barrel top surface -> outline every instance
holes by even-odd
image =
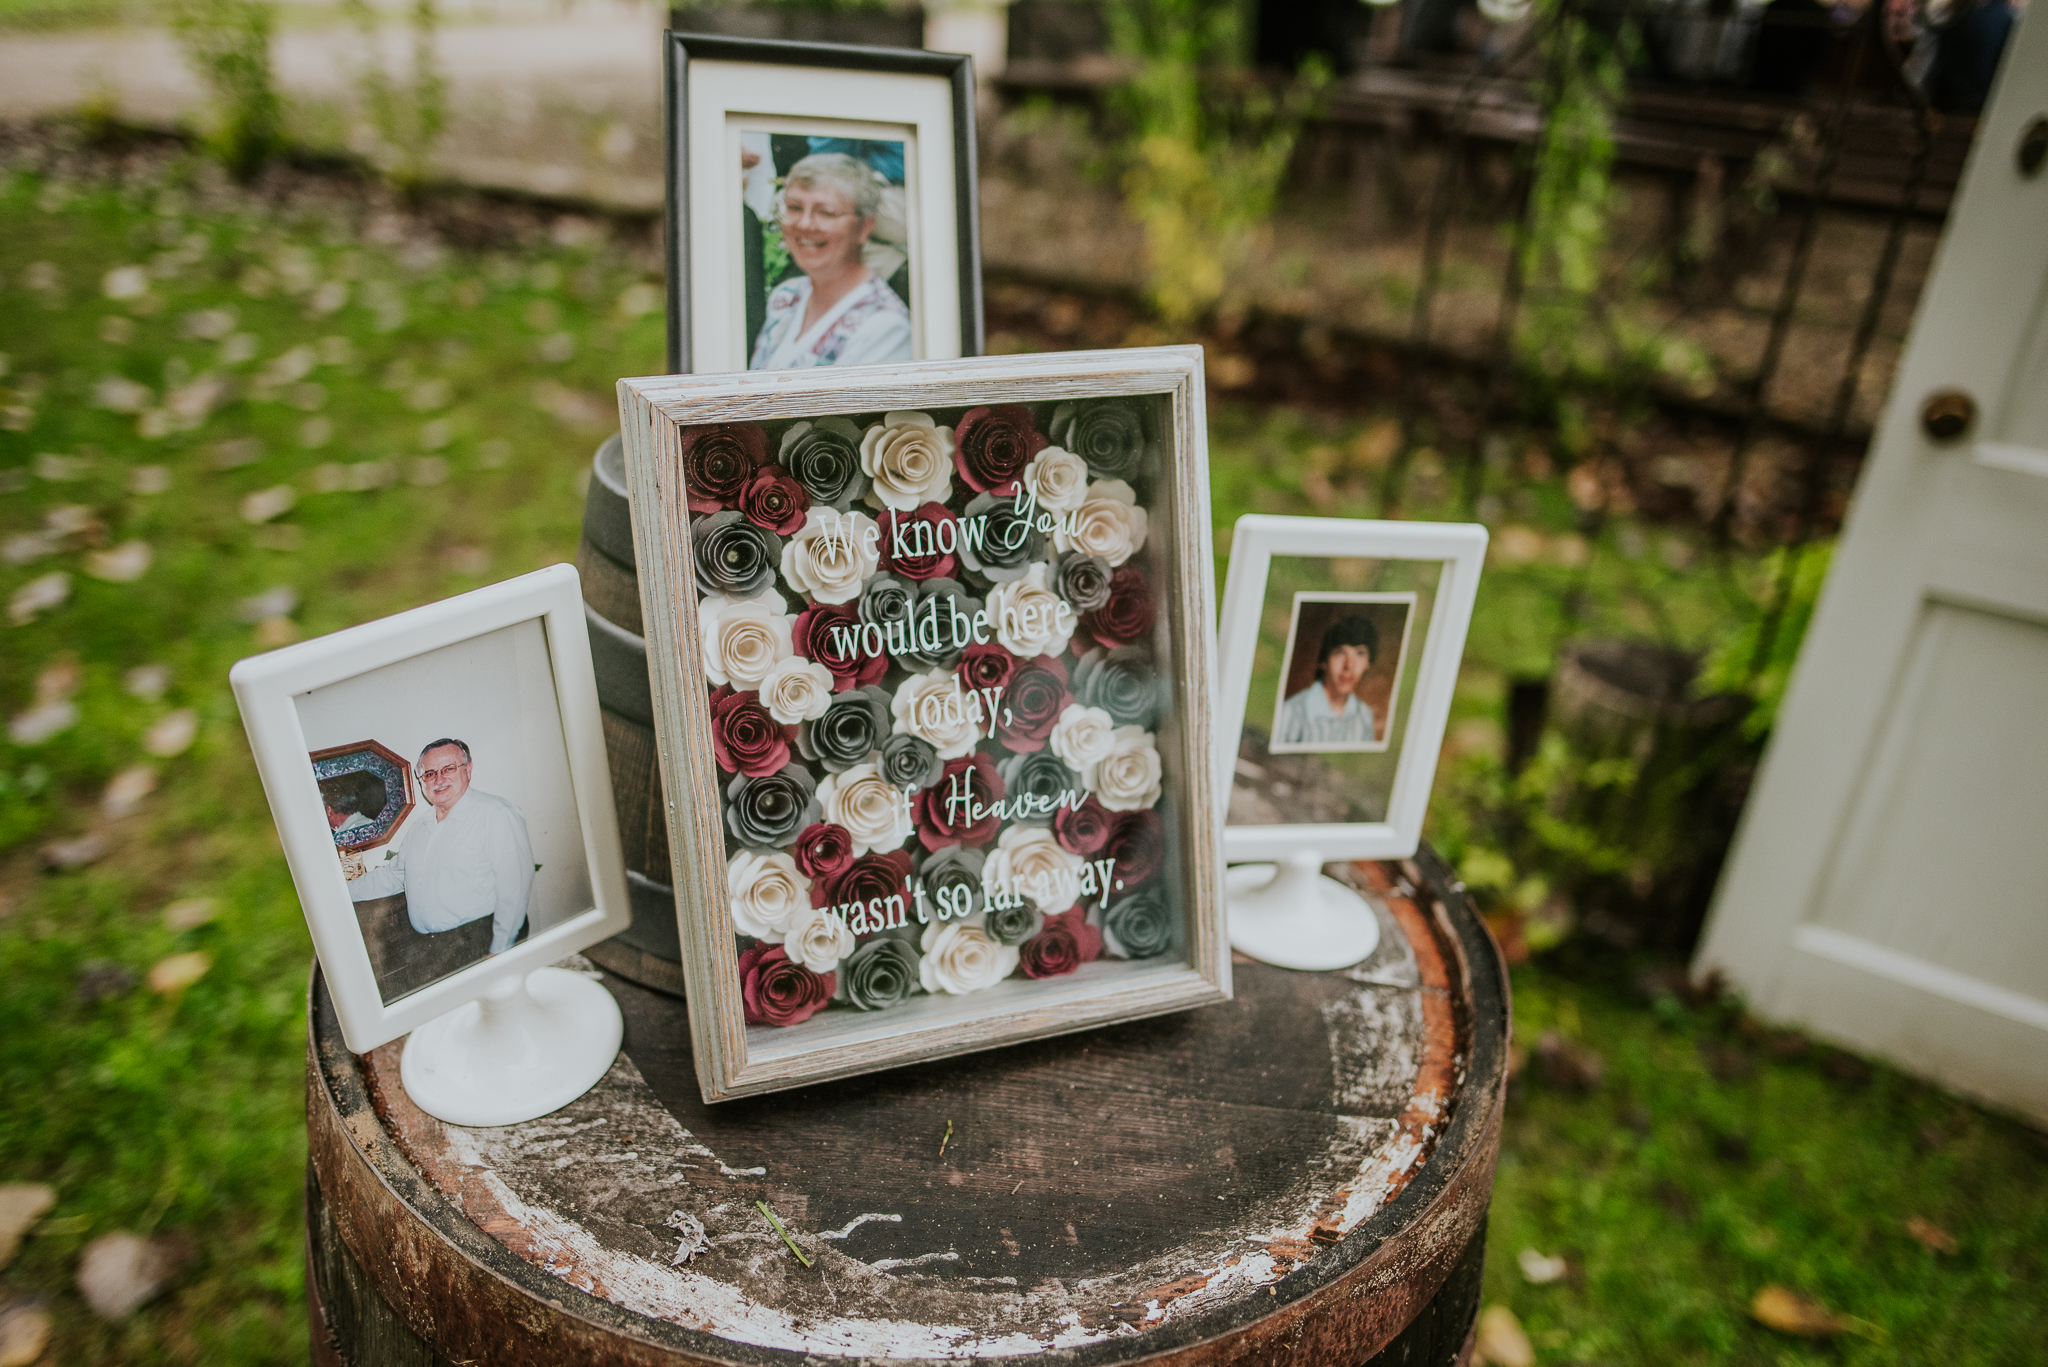
[[[443,1125],[415,1108],[399,1084],[400,1042],[359,1058],[347,1053],[315,993],[315,1170],[324,1104],[353,1153],[418,1220],[464,1236],[469,1258],[575,1314],[697,1360],[770,1361],[788,1354],[913,1360],[1046,1352],[1099,1362],[1206,1339],[1313,1298],[1369,1263],[1455,1181],[1490,1180],[1504,1064],[1505,998],[1497,958],[1460,897],[1432,895],[1447,879],[1413,864],[1357,866],[1383,924],[1378,952],[1338,974],[1300,974],[1239,961],[1235,1000],[1198,1010],[765,1097],[707,1106],[699,1097],[682,1003],[607,975],[626,1016],[626,1049],[601,1085],[562,1111],[519,1126],[475,1130]],[[1447,1264],[1476,1227],[1477,1215],[1446,1221],[1416,1258]],[[701,1220],[709,1246],[679,1262],[685,1215]],[[811,1264],[795,1257],[755,1203],[770,1207]],[[562,1283],[604,1304],[562,1298]]]

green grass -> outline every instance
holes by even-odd
[[[582,474],[602,427],[571,428],[535,400],[583,394],[602,422],[614,376],[659,368],[660,316],[623,317],[621,293],[649,283],[610,245],[439,255],[364,243],[358,196],[344,190],[291,208],[216,189],[190,165],[121,186],[0,179],[0,406],[27,429],[0,431],[0,539],[35,530],[60,505],[89,508],[108,545],[146,539],[156,559],[133,584],[90,578],[83,546],[0,568],[0,601],[56,569],[72,575],[71,598],[24,626],[0,626],[0,714],[20,713],[52,663],[77,662],[79,724],[33,747],[0,742],[0,1177],[53,1182],[61,1201],[4,1275],[4,1291],[48,1296],[59,1326],[50,1360],[67,1363],[302,1362],[303,1007],[310,947],[225,680],[229,664],[259,647],[241,601],[281,585],[296,591],[300,632],[325,632],[568,557],[576,544]],[[2045,1333],[2043,1159],[2017,1128],[1882,1069],[1862,1087],[1832,1081],[1811,1055],[1783,1059],[1757,1043],[1751,1072],[1723,1082],[1707,1071],[1699,1045],[1742,1043],[1738,1023],[1618,993],[1608,971],[1553,965],[1517,969],[1518,1038],[1559,1027],[1605,1052],[1610,1080],[1589,1098],[1527,1087],[1511,1108],[1495,1209],[1487,1291],[1529,1325],[1545,1363],[2031,1362]],[[1544,671],[1559,639],[1586,630],[1710,644],[1754,615],[1752,563],[1673,570],[1685,533],[1613,522],[1582,543],[1561,483],[1503,470],[1488,483],[1493,523],[1534,535],[1485,577],[1455,724],[1483,733],[1497,720],[1507,680]],[[1212,415],[1217,525],[1245,511],[1379,512],[1371,419],[1346,421],[1229,406]],[[71,1289],[71,1268],[86,1242],[116,1228],[182,1236],[194,1255],[170,1292],[117,1327],[96,1322]],[[222,371],[246,388],[195,429],[151,438],[92,398],[110,373],[163,392],[172,378]],[[1748,1297],[1776,1280],[1883,1327],[1889,1341],[1810,1348],[1749,1323]],[[210,952],[212,971],[176,999],[139,988],[92,1006],[73,987],[88,960],[112,960],[140,974],[170,952]],[[325,389],[318,415],[247,390],[248,379],[294,347],[335,337],[352,353],[305,376]],[[258,346],[250,361],[223,362],[220,343],[182,335],[187,314],[229,306]],[[147,762],[161,780],[138,814],[110,823],[95,808],[111,775]],[[202,717],[197,744],[177,758],[150,759],[140,741],[151,722],[181,706]],[[37,847],[91,829],[108,838],[110,855],[75,873],[43,873]],[[400,481],[365,492],[316,493],[318,466],[390,460]],[[1525,1245],[1573,1256],[1583,1279],[1547,1288],[1523,1285],[1512,1256]],[[1455,474],[1418,457],[1408,512],[1451,515]],[[150,312],[105,299],[100,282],[115,267],[157,262]],[[268,531],[241,520],[241,498],[289,482],[298,503]],[[1927,1253],[1900,1231],[1908,1213],[1942,1223],[1963,1241],[1952,1259]],[[219,919],[194,931],[166,929],[161,908],[191,895],[215,898]],[[171,690],[157,702],[130,696],[123,676],[147,662],[171,666]],[[21,478],[48,453],[89,460],[76,479]],[[218,443],[252,436],[262,444],[256,463],[219,469]],[[348,284],[339,310],[309,317],[314,280]],[[135,467],[168,466],[167,492],[128,493]],[[565,332],[577,341],[571,361],[539,360],[539,341]],[[412,386],[445,380],[446,406],[414,410]],[[308,287],[247,293],[252,267]],[[300,432],[314,415],[333,424],[327,445],[307,450]],[[29,287],[33,263],[59,271],[55,295]],[[102,341],[107,316],[129,319],[128,343]],[[422,430],[436,421],[447,444],[427,453]]]

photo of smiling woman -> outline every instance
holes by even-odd
[[[1296,594],[1270,753],[1382,751],[1388,748],[1409,623],[1414,607],[1414,594]]]
[[[912,277],[904,141],[753,129],[740,134],[748,369],[760,370],[905,361],[916,358],[915,329],[909,303]]]

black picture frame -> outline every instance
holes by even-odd
[[[861,71],[943,78],[950,84],[962,356],[981,356],[986,346],[981,275],[974,75],[971,56],[900,48],[731,37],[670,29],[664,33],[664,129],[667,368],[670,374],[692,374],[689,329],[691,227],[683,198],[688,179],[687,97],[691,61],[704,60]]]

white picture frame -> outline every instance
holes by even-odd
[[[319,960],[349,1049],[363,1054],[489,992],[495,984],[550,964],[628,927],[631,917],[578,575],[572,565],[560,564],[514,579],[237,662],[229,676]],[[310,755],[324,747],[308,735],[300,700],[353,679],[530,623],[539,625],[546,662],[530,666],[543,672],[558,712],[575,835],[558,832],[534,851],[574,850],[586,864],[588,906],[566,911],[555,923],[497,953],[390,1001],[385,1000],[340,860]],[[528,656],[539,658],[530,633],[520,633]],[[432,821],[434,811],[423,801],[413,818]]]
[[[1231,792],[1253,681],[1257,646],[1273,560],[1277,557],[1378,559],[1442,563],[1443,570],[1419,653],[1414,649],[1412,611],[1401,642],[1398,670],[1415,669],[1415,686],[1404,719],[1397,714],[1388,721],[1388,734],[1400,730],[1401,751],[1383,822],[1226,825],[1222,838],[1227,863],[1280,860],[1311,850],[1331,860],[1407,858],[1417,850],[1489,538],[1483,525],[1337,519],[1249,514],[1240,518],[1233,529],[1219,631],[1218,654],[1220,675],[1215,782],[1218,793]],[[1398,594],[1321,594],[1339,599],[1394,598]],[[1291,662],[1293,629],[1291,625],[1286,659]],[[1361,745],[1330,749],[1385,749]]]

